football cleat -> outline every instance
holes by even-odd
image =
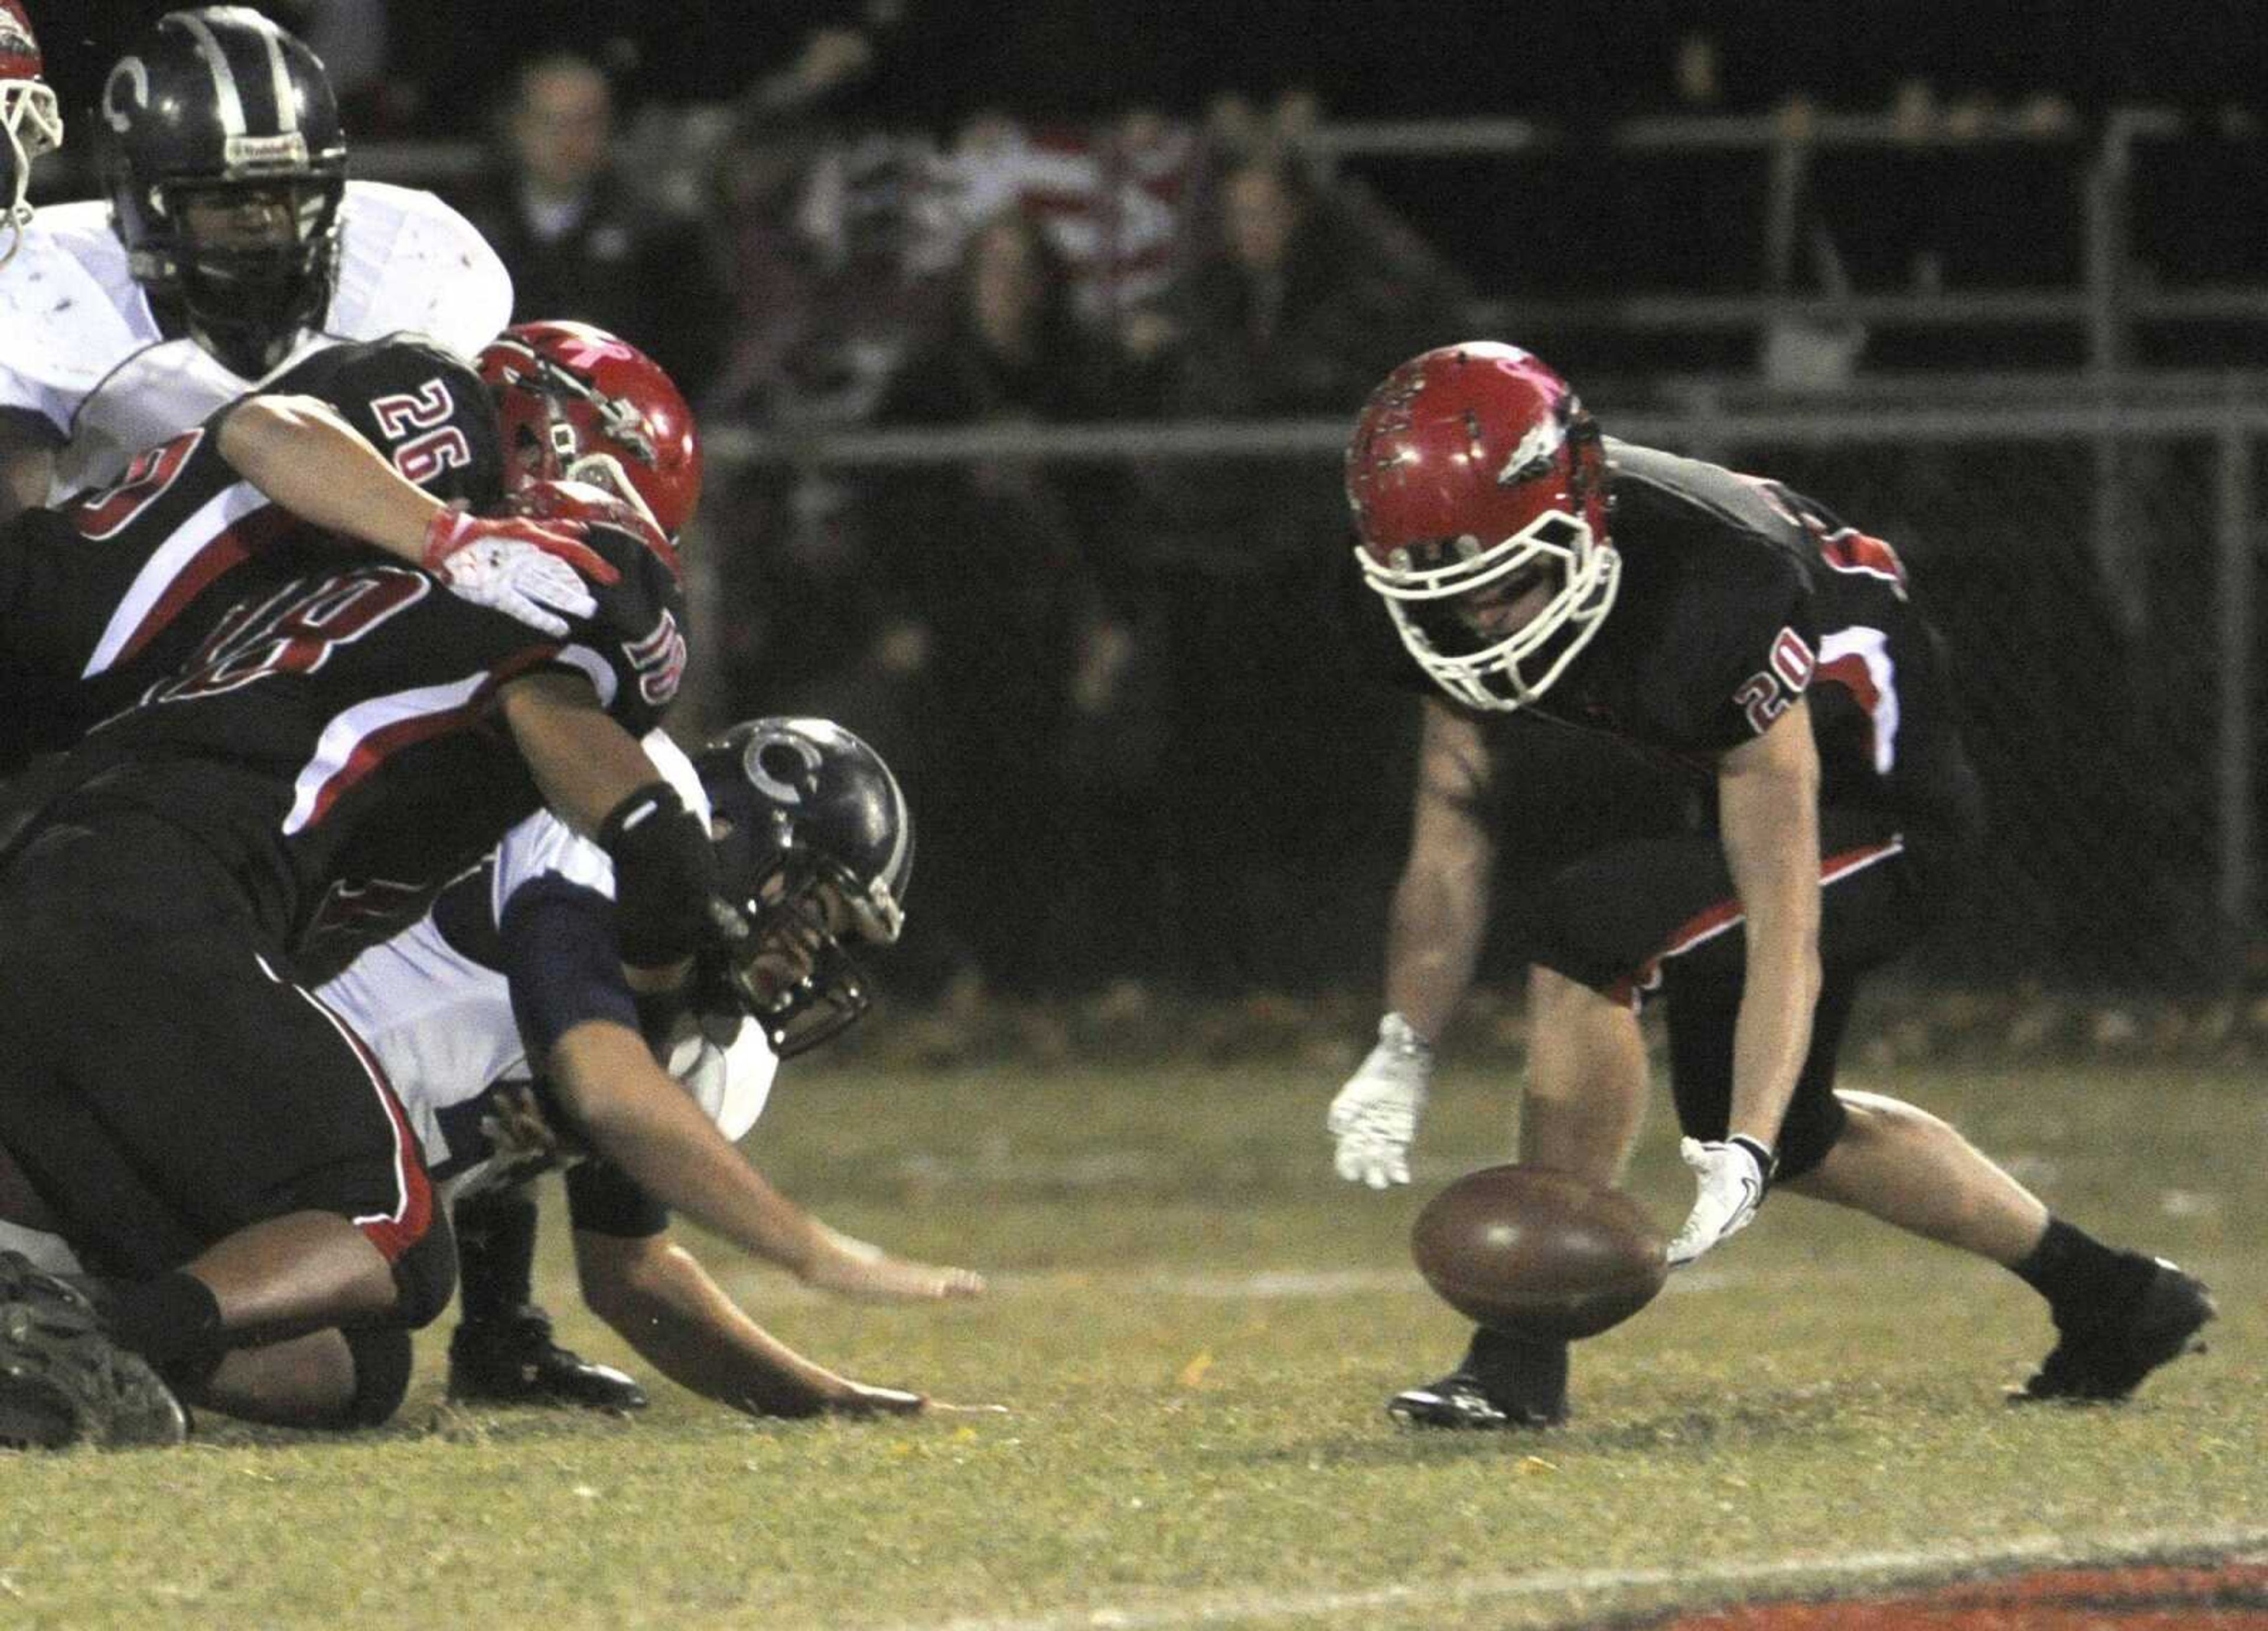
[[[1555,1412],[1491,1396],[1475,1378],[1457,1370],[1438,1380],[1397,1392],[1387,1404],[1388,1414],[1406,1426],[1439,1429],[1491,1430],[1557,1426],[1566,1421],[1567,1411],[1563,1399]]]
[[[108,1336],[91,1300],[63,1280],[35,1269],[18,1253],[0,1253],[0,1446],[55,1449],[84,1444],[114,1448],[179,1445],[188,1437],[188,1417],[172,1391],[142,1356],[117,1346]]]
[[[2099,1319],[2058,1326],[2059,1341],[2022,1388],[2009,1392],[2009,1402],[2117,1402],[2127,1399],[2151,1371],[2189,1351],[2203,1351],[2196,1334],[2218,1311],[2205,1284],[2166,1260],[2158,1259],[2149,1279],[2121,1311]]]
[[[638,1383],[622,1370],[591,1361],[555,1343],[550,1318],[540,1309],[525,1308],[503,1319],[462,1322],[452,1335],[447,1393],[453,1400],[493,1403],[552,1405],[624,1413],[644,1408],[649,1399]]]

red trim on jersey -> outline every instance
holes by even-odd
[[[1870,718],[1874,717],[1881,699],[1881,693],[1863,657],[1852,652],[1818,664],[1814,682],[1827,681],[1839,685],[1852,695]]]
[[[497,690],[512,680],[555,657],[561,648],[554,643],[527,648],[500,664],[474,696],[453,708],[409,717],[377,728],[362,738],[335,773],[323,782],[298,832],[319,825],[337,801],[382,766],[387,759],[408,746],[455,731],[485,715]]]
[[[194,555],[148,611],[107,666],[112,670],[126,665],[206,588],[225,573],[274,543],[290,530],[298,518],[272,503],[247,513],[217,534]]]
[[[1644,995],[1660,988],[1663,963],[1689,951],[1742,921],[1745,915],[1737,896],[1714,903],[1674,929],[1668,944],[1637,970],[1609,988],[1606,995],[1637,1010]],[[1822,888],[1904,850],[1903,837],[1895,836],[1888,841],[1840,851],[1822,858],[1820,881]]]

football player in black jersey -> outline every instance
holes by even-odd
[[[2166,1261],[2102,1245],[2060,1219],[1942,1120],[1888,1097],[1834,1088],[1837,1054],[1860,976],[1911,944],[1973,863],[1981,802],[1955,727],[1946,675],[1894,551],[1778,483],[1602,437],[1563,379],[1528,352],[1476,342],[1429,351],[1395,370],[1368,399],[1345,455],[1360,567],[1427,689],[1410,852],[1393,903],[1380,1040],[1329,1108],[1338,1172],[1377,1188],[1403,1182],[1437,1037],[1469,984],[1497,894],[1528,949],[1531,1051],[1521,1134],[1521,1158],[1612,1183],[1635,1129],[1647,1067],[1637,1007],[1653,993],[1666,999],[1672,1091],[1699,1194],[1668,1255],[1686,1264],[1744,1226],[1775,1187],[1835,1201],[2007,1266],[2047,1298],[2060,1340],[2017,1399],[2117,1400],[2185,1348],[2214,1309],[2203,1284]],[[1587,738],[1602,765],[1638,754],[1660,776],[1660,819],[1597,839],[1498,889],[1535,834],[1500,829],[1507,801],[1549,801],[1531,778]],[[1443,1426],[1549,1425],[1565,1416],[1567,1349],[1480,1331],[1458,1369],[1390,1402],[1398,1419]]]
[[[98,1302],[11,1267],[0,1294],[53,1342],[0,1370],[0,1410],[42,1417],[40,1367],[69,1369],[115,1407],[96,1436],[166,1439],[180,1422],[151,1366],[194,1388],[232,1344],[321,1325],[379,1331],[431,1319],[454,1284],[453,1253],[400,1109],[360,1047],[307,991],[307,968],[369,906],[372,887],[418,904],[541,800],[609,850],[618,874],[616,926],[629,961],[661,966],[738,922],[715,898],[708,836],[637,746],[673,700],[685,665],[681,586],[674,549],[637,510],[594,489],[556,481],[512,496],[516,513],[555,522],[597,559],[585,614],[549,634],[446,592],[425,571],[348,556],[301,525],[226,567],[222,605],[182,658],[74,750],[0,872],[1,1137],[48,1220],[103,1279]],[[165,499],[220,455],[225,415],[145,462],[79,533],[166,567],[148,612],[121,601],[103,628],[121,653],[165,639],[202,583],[170,574],[213,542],[218,499],[175,516]],[[503,481],[495,405],[462,364],[439,357],[432,372],[361,401],[399,471],[460,470],[468,492],[495,494]],[[411,489],[440,555],[485,529]]]

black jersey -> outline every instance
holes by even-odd
[[[116,484],[77,494],[56,509],[28,511],[0,529],[0,674],[9,687],[11,720],[0,746],[0,775],[33,753],[63,749],[184,662],[234,595],[235,569],[306,529],[239,474],[218,451],[219,430],[234,405],[135,459]],[[307,395],[325,400],[406,476],[441,499],[487,508],[501,495],[501,436],[489,393],[466,363],[417,336],[396,335],[382,341],[335,345],[314,353],[262,386],[262,393]]]
[[[69,790],[48,808],[65,812],[75,801],[128,802],[157,810],[201,837],[233,868],[273,944],[295,951],[326,938],[335,960],[414,917],[441,884],[476,859],[538,803],[534,787],[490,711],[499,688],[517,677],[547,668],[585,675],[612,716],[636,736],[656,726],[674,699],[685,666],[684,611],[677,562],[664,546],[611,527],[593,526],[586,541],[622,573],[617,584],[593,588],[598,611],[557,639],[450,594],[431,576],[402,564],[342,557],[336,550],[287,539],[232,573],[232,599],[184,662],[88,737],[64,768]]]
[[[1594,639],[1535,708],[1548,716],[1597,730],[1698,768],[1763,732],[1800,698],[1808,697],[1822,765],[1822,801],[1951,817],[1964,809],[1970,785],[1944,665],[1931,633],[1912,605],[1904,567],[1892,549],[1778,483],[1609,439],[1612,539],[1624,561],[1620,592]]]

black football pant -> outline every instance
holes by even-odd
[[[453,1253],[409,1122],[375,1061],[358,1039],[279,966],[227,869],[179,827],[138,808],[79,808],[40,830],[0,874],[0,1137],[87,1267],[105,1276],[139,1280],[182,1266],[210,1245],[254,1223],[305,1210],[335,1212],[351,1220],[394,1266],[412,1324],[437,1314],[453,1283]]]
[[[1731,1099],[1734,1030],[1745,974],[1745,924],[1718,834],[1706,831],[1613,844],[1555,871],[1528,896],[1517,914],[1531,960],[1633,1005],[1658,994],[1666,1001],[1673,1095],[1683,1132],[1704,1140],[1726,1136]],[[1958,840],[1902,829],[1885,812],[1831,807],[1822,812],[1822,991],[1814,1015],[1810,1048],[1783,1124],[1778,1150],[1781,1178],[1798,1177],[1822,1161],[1842,1131],[1845,1114],[1833,1093],[1839,1047],[1862,974],[1910,948],[1933,921],[1948,893],[1964,874],[1965,857]]]

